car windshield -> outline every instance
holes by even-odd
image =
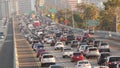
[[[83,55],[81,53],[73,53],[74,57],[75,56]]]
[[[53,58],[53,55],[46,55],[44,56],[42,57],[44,58]]]
[[[79,64],[88,64],[88,62],[79,62]]]
[[[101,58],[106,58],[111,55],[109,54],[101,54]]]
[[[40,45],[42,46],[37,46],[37,48],[44,48],[44,46]]]
[[[68,48],[70,49],[64,49],[64,51],[72,51],[72,49]]]
[[[62,66],[53,66],[50,68],[65,68]]]
[[[92,48],[88,50],[92,51],[96,51],[98,49],[94,48]]]
[[[111,57],[109,61],[110,62],[120,61],[120,57]]]
[[[77,41],[73,41],[73,43],[77,43]]]
[[[101,43],[101,46],[107,46],[109,44],[105,43]]]
[[[57,43],[57,45],[62,45],[62,43]]]

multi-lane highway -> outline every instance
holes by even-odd
[[[41,67],[40,66],[40,62],[36,56],[35,52],[32,50],[31,45],[32,44],[29,44],[26,40],[23,35],[23,33],[21,33],[17,22],[14,22],[15,28],[14,27],[15,32],[14,30],[15,34],[15,39],[17,40],[13,41],[14,40],[13,37],[13,28],[12,23],[9,23],[7,35],[4,43],[0,51],[0,68],[14,68],[14,67],[14,59],[15,55],[18,60],[16,60],[15,59],[16,63],[18,63],[18,68],[43,68]],[[77,63],[71,62],[70,58],[62,58],[62,54],[61,51],[58,51],[54,50],[54,47],[51,47],[50,44],[43,44],[45,45],[45,49],[56,57],[56,63],[59,64],[60,64],[66,67],[70,68],[74,68],[76,64]],[[108,42],[110,44],[111,52],[112,55],[116,55],[120,56],[119,50],[120,52],[120,47],[119,45],[120,43],[117,41],[107,39],[102,37],[98,35],[96,35],[98,39],[102,39],[104,41]],[[98,66],[96,60],[97,59],[88,59],[92,65],[93,66]],[[17,53],[16,51],[17,57],[14,53],[14,48],[15,48],[14,46],[16,45]],[[76,51],[76,48],[72,49],[75,51]],[[66,46],[70,47],[69,45]],[[15,45],[14,44],[15,42]]]
[[[56,62],[57,64],[60,64],[66,67],[68,67],[68,68],[74,68],[75,67],[76,63],[73,62],[71,62],[70,58],[62,58],[62,54],[61,51],[56,51],[56,50],[54,50],[54,47],[51,47],[50,44],[44,44],[45,45],[45,49],[56,57]],[[96,36],[95,37],[97,37],[97,39],[100,39],[107,42],[110,44],[111,52],[112,55],[118,55],[119,57],[120,53],[119,53],[119,48],[116,47],[119,46],[119,42],[116,41],[114,42],[114,40],[109,40],[109,39],[104,38],[96,34]],[[35,52],[31,49],[31,44],[28,44],[27,41],[25,41],[25,38],[23,38],[24,39],[24,42],[26,42],[27,44],[25,45],[30,48],[31,51],[29,51],[33,53],[33,55],[28,56],[31,57],[37,61],[35,63],[37,63],[39,68],[40,67],[40,61],[38,60],[38,58],[35,57],[36,54],[35,54]],[[99,66],[97,65],[97,60],[96,59],[88,59],[92,65],[92,66]],[[29,59],[29,61],[32,59],[26,58],[26,60]],[[74,51],[76,51],[76,48],[74,48]],[[28,62],[29,65],[31,62]],[[68,47],[71,47],[68,45]],[[28,55],[28,54],[25,54],[25,55]],[[24,50],[22,50],[23,52]],[[26,68],[27,68],[27,65]],[[21,35],[22,36],[22,35]],[[24,43],[25,44],[25,43]],[[19,57],[19,56],[18,56]],[[31,67],[32,67],[32,66]]]

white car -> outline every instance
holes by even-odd
[[[81,45],[78,50],[80,52],[84,52],[86,47],[87,45],[88,47],[87,43],[86,45]]]
[[[98,47],[91,47],[87,49],[85,53],[86,58],[88,58],[92,56],[97,57],[99,57],[100,53],[98,49],[96,48]]]
[[[68,57],[70,57],[73,53],[73,52],[72,48],[63,48],[62,55],[63,58]]]
[[[47,42],[48,44],[53,43],[51,42],[55,39],[51,38],[49,38],[46,40],[46,44]]]
[[[59,49],[64,48],[64,46],[63,42],[57,42],[55,45],[55,50]]]
[[[54,56],[51,54],[43,54],[41,58],[41,67],[47,66],[47,63],[49,65],[56,64],[56,60]]]
[[[100,44],[99,42],[98,49],[110,49],[110,48],[109,44],[105,42],[101,42]]]
[[[94,68],[110,68],[107,66],[93,66],[95,67],[91,67]]]
[[[76,67],[77,68],[91,68],[91,65],[89,61],[87,60],[80,60],[82,61],[78,61]]]

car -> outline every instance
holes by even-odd
[[[92,44],[93,46],[93,41],[96,39],[93,37],[89,37],[87,40],[88,45],[89,44]]]
[[[39,58],[39,61],[41,61],[41,59],[42,55],[47,54],[49,54],[49,52],[43,51],[41,51],[38,58]]]
[[[36,51],[40,49],[43,49],[44,47],[44,45],[40,43],[35,43],[33,46],[33,50]]]
[[[119,64],[120,60],[120,56],[108,56],[106,60],[105,65],[109,67],[110,68],[115,68],[118,62]]]
[[[88,45],[87,47],[86,45],[84,52],[83,52],[85,56],[85,52],[87,52],[88,48],[93,47],[92,45]]]
[[[90,36],[90,34],[88,33],[84,33],[84,35],[82,36],[89,38]]]
[[[71,62],[76,62],[82,60],[86,59],[85,58],[82,53],[78,52],[74,52],[71,56]]]
[[[77,40],[72,40],[71,43],[71,47],[77,47],[79,43],[78,42]]]
[[[76,68],[91,68],[91,65],[89,61],[87,60],[81,60],[77,62]]]
[[[94,66],[91,68],[110,68],[107,66]]]
[[[116,68],[120,68],[120,64],[119,62],[116,66]]]
[[[93,34],[92,35],[96,32],[93,30],[89,30],[89,34]]]
[[[51,44],[53,40],[54,42],[54,39],[52,38],[48,38],[46,41],[47,44]]]
[[[38,51],[37,49],[36,56],[37,57],[39,57],[42,52],[45,52],[45,49],[39,49]]]
[[[3,32],[0,32],[0,39],[3,39],[5,36]]]
[[[67,39],[65,42],[65,43],[67,46],[70,42],[71,44],[71,41],[75,39],[74,35],[68,35],[66,39]]]
[[[64,66],[60,65],[50,65],[49,68],[66,68]]]
[[[51,54],[43,54],[41,58],[41,67],[45,67],[48,66],[49,68],[49,65],[53,65],[56,64],[56,60],[54,56]]]
[[[60,40],[61,41],[66,41],[66,36],[61,35]]]
[[[64,46],[63,42],[56,42],[55,47],[54,45],[55,50],[62,49],[64,48]]]
[[[79,50],[80,46],[83,45],[87,45],[87,43],[85,42],[83,43],[78,43],[77,50]]]
[[[99,50],[95,47],[91,47],[87,49],[85,53],[86,58],[90,59],[88,58],[90,57],[98,57],[100,55]]]
[[[93,45],[94,47],[98,47],[99,43],[104,42],[101,40],[95,39],[97,40],[93,40]]]
[[[75,36],[75,40],[80,41],[81,41],[81,36]]]
[[[31,44],[32,44],[33,40],[34,39],[30,36],[28,36],[27,39],[28,43]]]
[[[81,45],[78,50],[80,52],[84,53],[86,46],[90,46],[86,44],[87,45]]]
[[[81,40],[81,43],[87,43],[88,41],[88,37],[84,36],[83,36]]]
[[[110,47],[108,43],[106,42],[101,42],[100,44],[99,42],[98,49],[102,50],[103,49],[109,50],[107,51],[110,52]]]
[[[100,65],[104,65],[107,57],[111,55],[109,52],[101,52],[99,57],[97,59],[97,63]]]
[[[68,47],[64,48],[63,47],[62,56],[63,58],[67,57],[71,57],[71,56],[73,53],[73,49]]]

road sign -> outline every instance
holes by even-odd
[[[93,27],[94,25],[94,27],[99,25],[99,21],[97,20],[87,20],[86,22],[86,26],[89,27]]]
[[[118,32],[120,32],[120,22],[119,24],[118,22],[117,27]]]
[[[48,11],[52,13],[56,13],[57,12],[56,9],[52,8],[48,10]]]

